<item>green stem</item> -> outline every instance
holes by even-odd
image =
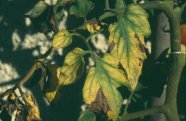
[[[160,113],[161,112],[162,113],[166,111],[166,106],[162,105],[162,106],[152,108],[141,111],[136,112],[132,113],[129,113],[121,116],[120,121],[125,121],[134,119],[139,118],[144,118],[146,116],[151,115],[156,113]]]
[[[55,7],[53,8],[54,16],[55,28],[55,33],[59,32],[58,23],[59,25],[57,18],[57,8]]]
[[[124,111],[123,115],[126,115],[127,113],[128,107],[131,102],[131,100],[134,94],[134,91],[131,92],[129,97],[125,108]]]
[[[71,36],[76,36],[80,38],[81,38],[81,39],[85,44],[88,50],[92,51],[92,49],[89,44],[88,42],[89,40],[92,36],[90,35],[87,39],[82,35],[78,33],[72,33]]]
[[[53,47],[50,47],[44,54],[36,58],[37,61],[43,61],[43,59],[44,59],[50,55],[53,51],[54,50]]]
[[[105,9],[110,9],[109,2],[109,0],[105,0]]]
[[[177,109],[177,94],[179,83],[179,82],[183,68],[185,64],[184,54],[181,53],[181,44],[180,39],[181,41],[180,24],[180,20],[182,12],[182,8],[178,7],[174,8],[174,2],[172,1],[149,1],[151,2],[147,2],[141,6],[146,9],[155,9],[162,10],[167,16],[169,20],[171,33],[171,62],[169,70],[170,71],[168,76],[167,89],[166,93],[167,92],[165,104],[159,107],[148,109],[146,110],[133,113],[130,113],[122,116],[121,121],[126,120],[134,119],[137,118],[142,117],[156,113],[164,113],[169,121],[179,121],[179,117]]]
[[[37,69],[40,68],[41,64],[41,63],[44,59],[45,58],[50,55],[53,49],[51,46],[46,53],[38,57],[37,59],[33,65],[23,79],[18,82],[18,84],[17,84],[12,88],[4,92],[0,95],[0,98],[2,98],[12,93],[13,93],[18,87],[20,92],[20,90],[24,84],[28,81]]]

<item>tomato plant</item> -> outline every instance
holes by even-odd
[[[10,103],[5,103],[4,97],[8,96],[13,102],[18,111],[16,118],[20,120],[23,115],[27,118],[23,119],[28,121],[41,119],[39,108],[38,108],[34,98],[31,94],[28,95],[22,91],[23,86],[35,72],[36,70],[41,69],[43,73],[41,82],[41,90],[47,101],[52,105],[60,97],[63,87],[82,81],[82,75],[86,76],[82,89],[83,102],[88,106],[80,115],[78,121],[98,121],[98,115],[104,116],[104,120],[120,121],[118,120],[127,120],[142,117],[156,113],[164,113],[167,117],[168,121],[179,121],[176,100],[178,84],[181,73],[185,63],[183,57],[186,55],[181,52],[181,43],[186,45],[186,25],[181,25],[181,35],[179,30],[180,24],[180,17],[186,4],[174,6],[175,2],[173,1],[145,1],[138,3],[137,1],[119,0],[109,1],[110,0],[98,1],[105,6],[99,10],[99,15],[95,11],[100,8],[98,4],[93,0],[57,0],[56,3],[51,4],[45,1],[39,1],[27,16],[33,19],[38,17],[50,6],[53,10],[50,27],[55,34],[52,40],[51,45],[47,52],[36,59],[34,64],[26,76],[11,89],[8,90],[1,95],[2,99],[2,106],[7,107]],[[127,113],[129,104],[137,89],[142,71],[144,62],[148,57],[146,49],[145,40],[152,35],[149,19],[149,13],[148,9],[157,9],[165,12],[170,22],[171,46],[170,60],[172,64],[169,71],[167,86],[167,95],[165,103],[161,106],[133,113]],[[64,56],[64,62],[59,66],[54,64],[46,63],[47,57],[52,53],[61,48],[65,49],[71,47]],[[107,40],[108,47],[107,47],[106,52],[98,52],[91,43],[92,38],[99,34],[104,35]],[[71,25],[61,28],[60,25],[65,10],[69,12],[69,16],[74,17],[75,21],[80,21],[78,25]],[[123,103],[123,93],[118,89],[122,87],[132,94],[129,95],[127,104],[125,107],[124,111],[121,111]],[[21,103],[20,98],[13,93],[17,88],[21,94],[21,97],[25,104]],[[91,59],[94,63],[92,66],[87,60],[87,58]],[[47,69],[50,74],[50,78],[47,78],[47,74],[44,73]],[[76,45],[72,46],[76,42],[81,43],[83,46]],[[97,42],[102,41],[97,37]],[[26,115],[22,112],[27,112]],[[180,40],[180,34],[182,38]]]

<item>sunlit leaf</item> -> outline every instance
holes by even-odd
[[[69,30],[62,30],[55,35],[52,43],[52,47],[57,48],[62,48],[66,47],[70,45],[72,41],[72,37],[68,31]]]
[[[58,89],[60,88],[58,87],[55,91],[51,91],[45,92],[45,96],[48,102],[53,103],[59,99],[60,97],[60,93]]]
[[[40,112],[38,107],[35,101],[33,96],[31,95],[24,95],[24,98],[23,96],[26,105],[28,109],[27,120],[28,121],[36,120],[40,120],[41,119],[40,116]]]
[[[143,62],[146,58],[145,48],[144,37],[150,35],[151,31],[150,30],[150,26],[148,22],[148,16],[146,12],[140,7],[132,4],[133,5],[128,6],[127,12],[122,16],[118,17],[118,21],[110,26],[109,29],[110,34],[109,39],[109,44],[110,44],[114,45],[111,51],[112,54],[117,58],[123,69],[127,73],[127,77],[131,85],[133,91],[135,89],[140,75],[143,63]]]
[[[78,121],[96,121],[96,115],[95,114],[91,112],[87,109],[87,110],[82,113],[79,118]]]
[[[70,52],[66,55],[65,60],[63,65],[58,71],[58,77],[60,85],[67,85],[73,83],[80,78],[84,71],[84,68],[85,62],[83,58],[84,55],[88,53],[87,52],[79,48],[76,48]]]
[[[98,31],[102,28],[97,24],[99,23],[97,23],[93,21],[94,22],[87,22],[86,25],[87,30],[91,33],[93,33]]]
[[[99,112],[101,110],[106,113],[109,119],[117,120],[119,114],[122,101],[122,98],[120,94],[116,88],[120,86],[121,85],[125,85],[128,87],[129,87],[129,83],[127,81],[125,73],[117,67],[117,62],[116,62],[114,57],[113,57],[109,54],[105,54],[104,58],[102,59],[98,57],[96,57],[96,67],[91,67],[88,72],[83,90],[83,94],[85,102],[90,105],[90,109],[95,112]],[[101,108],[100,110],[100,106],[102,106]]]
[[[76,0],[75,3],[75,5],[71,6],[70,10],[70,14],[74,14],[80,17],[86,17],[89,12],[94,8],[94,5],[92,1],[90,0]]]

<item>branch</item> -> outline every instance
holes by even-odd
[[[19,90],[20,92],[20,90],[25,83],[29,80],[37,69],[40,68],[41,64],[41,63],[45,57],[46,58],[49,54],[50,55],[53,49],[52,47],[50,48],[49,49],[45,54],[44,54],[39,57],[38,58],[31,68],[30,69],[23,79],[18,82],[13,88],[9,89],[1,94],[0,97],[1,99],[8,95],[12,93],[18,88]]]
[[[124,115],[127,114],[127,110],[131,101],[132,98],[134,94],[134,92],[133,90],[130,94],[130,95],[127,102],[126,106],[124,110]]]
[[[77,37],[81,38],[81,39],[84,43],[86,46],[88,50],[92,51],[92,50],[88,42],[88,41],[90,38],[90,37],[87,39],[82,35],[78,33],[74,33],[70,34],[73,36],[77,36]],[[92,36],[91,35],[91,37],[92,37]]]
[[[21,86],[25,84],[30,77],[34,74],[35,70],[39,68],[40,64],[40,63],[37,62],[35,63],[34,64],[31,68],[26,75],[19,83],[20,86],[21,84]]]
[[[105,9],[110,9],[109,2],[109,0],[105,0]]]
[[[122,118],[121,116],[120,121],[125,121],[134,119],[139,118],[143,118],[143,117],[157,113],[162,113],[166,111],[166,106],[162,105],[162,106],[152,108],[141,111],[136,112],[122,115]]]

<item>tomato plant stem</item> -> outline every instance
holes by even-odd
[[[150,1],[152,2],[147,2],[141,5],[143,7],[147,9],[155,9],[162,10],[167,16],[169,20],[171,33],[171,53],[172,53],[170,58],[171,60],[168,78],[167,87],[167,92],[165,104],[159,107],[157,107],[149,109],[143,111],[135,112],[136,113],[123,114],[121,118],[121,121],[125,120],[129,120],[137,118],[139,118],[157,113],[164,113],[166,116],[168,121],[179,121],[179,118],[177,108],[177,94],[179,83],[179,82],[183,68],[185,64],[184,54],[181,53],[181,44],[180,39],[181,41],[180,24],[180,20],[182,12],[183,11],[181,7],[175,7],[174,9],[174,2],[172,1]]]

